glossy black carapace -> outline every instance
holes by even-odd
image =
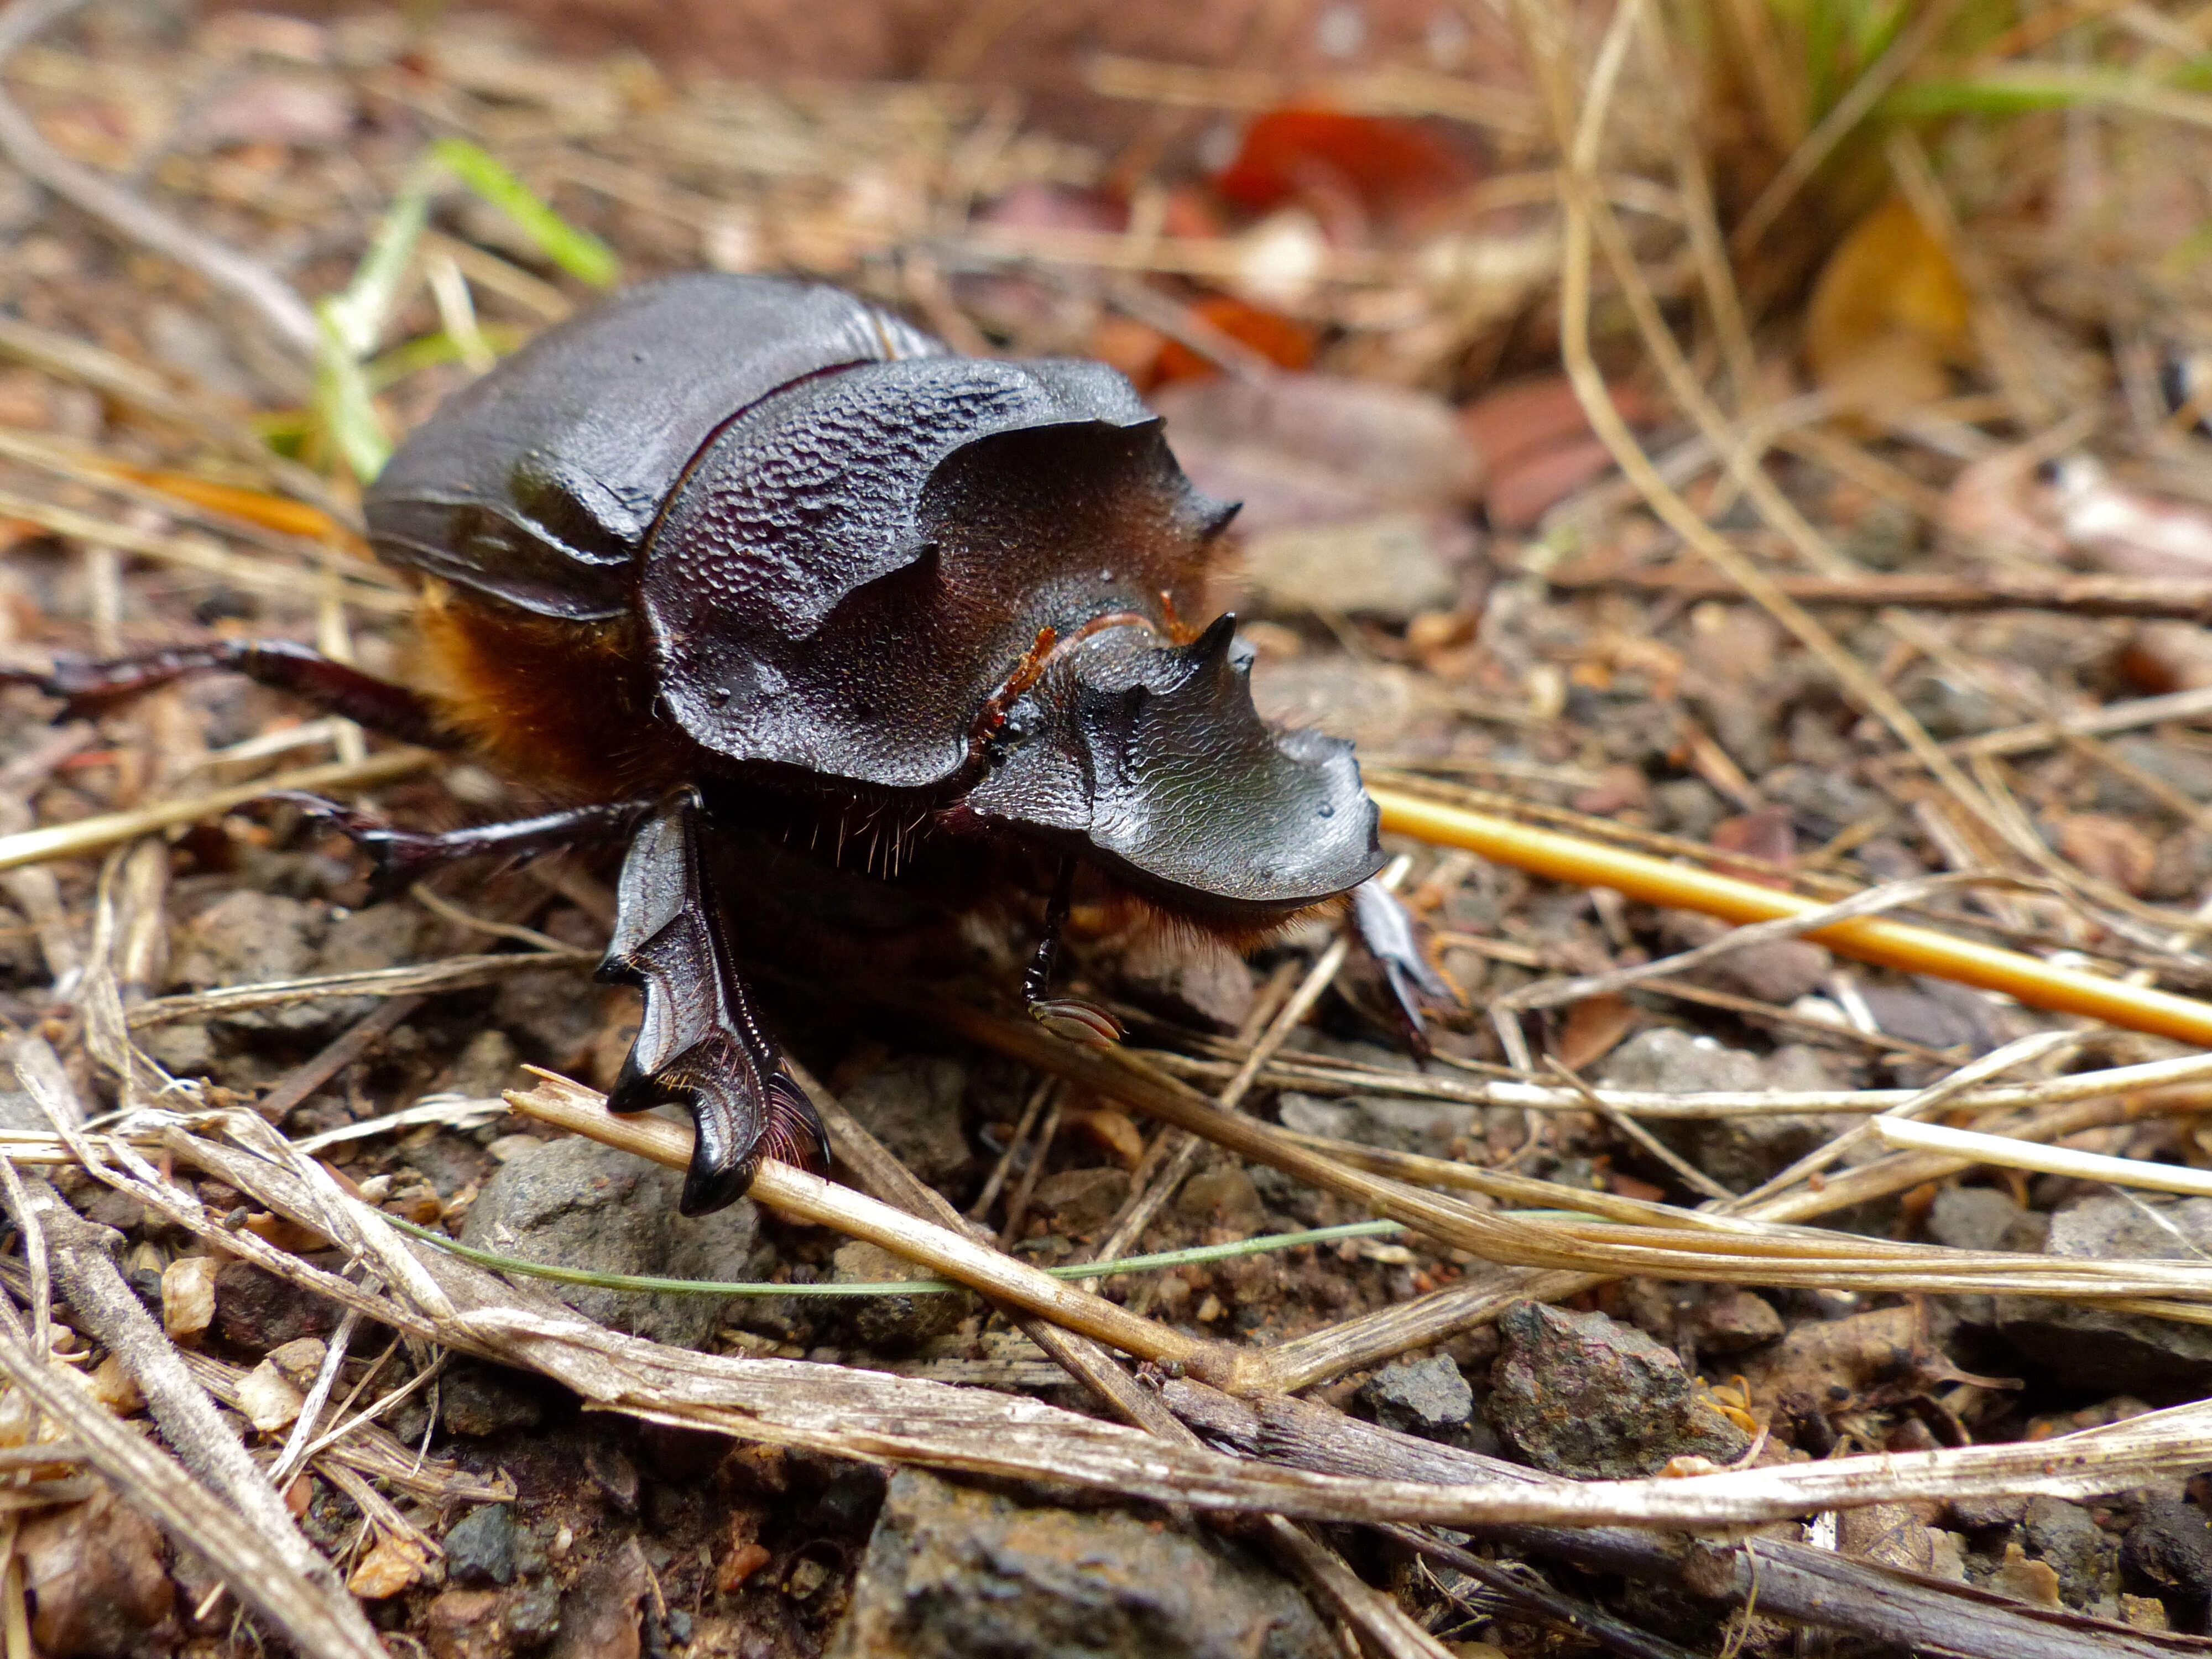
[[[1231,617],[1197,625],[1218,538],[1233,510],[1195,492],[1128,382],[1097,362],[968,359],[836,289],[767,279],[690,275],[641,286],[549,333],[451,399],[410,438],[367,495],[368,532],[380,556],[419,577],[424,670],[420,690],[386,685],[289,646],[227,644],[62,672],[47,687],[81,706],[204,666],[235,667],[413,738],[443,732],[570,806],[531,821],[428,837],[353,825],[398,881],[453,856],[626,838],[616,930],[601,973],[643,988],[644,1022],[610,1103],[619,1111],[680,1101],[700,1132],[682,1207],[696,1215],[732,1200],[763,1155],[807,1156],[820,1131],[750,1004],[726,919],[747,897],[714,844],[725,830],[773,820],[829,853],[870,827],[1001,849],[1009,880],[1050,872],[1046,937],[1025,986],[1033,1012],[1065,1036],[1109,1041],[1116,1030],[1103,1010],[1048,994],[1055,935],[1078,876],[1205,929],[1244,939],[1370,880],[1380,863],[1376,819],[1347,744],[1260,720]],[[1428,973],[1411,950],[1392,952],[1401,972]]]

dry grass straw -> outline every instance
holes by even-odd
[[[784,1163],[767,1158],[760,1165],[748,1194],[756,1201],[796,1220],[830,1227],[880,1246],[952,1279],[1146,1360],[1183,1367],[1199,1374],[1221,1374],[1226,1365],[1218,1346],[1130,1314],[1117,1305],[981,1244],[968,1234],[935,1224]],[[537,1088],[508,1097],[516,1110],[672,1167],[688,1165],[694,1137],[690,1127],[658,1115],[614,1117],[604,1109],[604,1096],[563,1079],[544,1073]]]
[[[937,1213],[913,1177],[870,1164],[872,1200],[771,1163],[753,1195],[799,1218],[848,1231],[1062,1328],[1061,1362],[1151,1434],[971,1390],[825,1365],[683,1352],[600,1330],[544,1295],[416,1246],[250,1114],[137,1113],[117,1136],[22,1139],[21,1157],[71,1158],[182,1229],[343,1306],[415,1338],[544,1372],[604,1407],[791,1446],[1096,1488],[1202,1507],[1376,1522],[1729,1525],[1850,1504],[1996,1492],[2097,1493],[2201,1463],[2212,1406],[2188,1407],[2065,1439],[1649,1481],[1576,1483],[1527,1475],[1439,1482],[1270,1466],[1202,1448],[1115,1365],[1065,1332],[1262,1396],[1341,1375],[1492,1316],[1514,1295],[1562,1296],[1622,1273],[1832,1288],[2033,1293],[2203,1320],[2212,1308],[2212,1268],[2191,1261],[2084,1261],[1883,1243],[1796,1224],[1984,1161],[2082,1175],[2115,1163],[2041,1151],[2030,1143],[2151,1112],[2204,1109],[2212,1055],[2014,1085],[1963,1072],[1935,1090],[1657,1096],[1501,1077],[1388,1073],[1251,1044],[1223,1060],[1158,1059],[1229,1085],[1212,1103],[1133,1055],[1101,1056],[1055,1043],[1029,1025],[951,1010],[953,1029],[1498,1263],[1442,1291],[1267,1351],[1239,1352],[1146,1320],[990,1249]],[[1698,158],[1677,122],[1673,190],[1599,168],[1609,103],[1647,15],[1626,0],[1601,52],[1591,99],[1576,116],[1562,57],[1535,6],[1522,9],[1546,100],[1482,103],[1456,82],[1364,82],[1336,88],[1357,107],[1443,113],[1526,137],[1551,116],[1563,143],[1566,362],[1595,425],[1656,514],[1782,623],[1897,735],[1999,848],[2034,862],[1996,773],[1970,779],[1958,762],[2212,708],[2197,693],[1942,746],[1802,607],[1863,584],[1759,471],[1764,447],[1791,440],[1781,410],[1719,412],[1672,339],[1613,210],[1626,202],[1681,226],[1740,405],[1755,396],[1756,366]],[[1680,1210],[1447,1162],[1298,1135],[1222,1109],[1254,1088],[1407,1095],[1476,1105],[1683,1118],[1825,1111],[1881,1114],[1897,1153],[1814,1188],[1799,1168],[1734,1213]],[[1847,955],[2007,991],[2024,1001],[2206,1044],[2212,1006],[1865,912],[1926,896],[1786,893],[1638,851],[1379,787],[1388,827],[1536,872],[1808,937]],[[1703,449],[1830,586],[1770,577],[1708,526],[1613,416],[1589,340],[1592,257],[1601,252]],[[413,752],[306,770],[150,809],[0,837],[0,870],[83,854],[221,811],[275,787],[337,789],[384,781],[429,763]],[[161,999],[117,1016],[103,1042],[126,1051],[130,1028],[333,995],[412,996],[547,964],[547,956],[498,955]],[[1230,241],[975,231],[936,247],[946,268],[1024,263],[1237,278],[1247,252]],[[144,1157],[145,1138],[339,1244],[364,1277],[353,1283],[224,1224]],[[1259,108],[1283,101],[1281,84],[1118,62],[1093,70],[1102,89],[1191,107]],[[680,1167],[690,1133],[659,1118],[610,1119],[589,1090],[550,1078],[516,1104]],[[37,505],[21,515],[66,534],[298,593],[297,578],[269,563],[161,537],[128,541],[117,525]],[[361,1476],[396,1479],[394,1442],[355,1419],[312,1442],[295,1434],[287,1460],[331,1455],[345,1490],[386,1528],[405,1525]],[[1276,1534],[1389,1653],[1434,1652],[1425,1635],[1391,1626],[1340,1562]],[[681,216],[714,210],[633,165],[576,156],[572,175]],[[428,251],[469,278],[553,315],[562,299],[482,251],[439,240]],[[1843,128],[1838,115],[1808,134],[1740,237],[1753,240]],[[695,110],[662,121],[656,140],[675,153],[684,126],[733,152],[748,149],[747,117]],[[1409,281],[1402,259],[1331,252],[1322,283],[1377,287]],[[1868,104],[1941,27],[1936,7],[1860,84]],[[1491,182],[1485,201],[1534,201],[1556,187],[1549,173]],[[1964,1138],[1902,1117],[1937,1108],[1978,1115]],[[347,584],[347,604],[389,610],[392,597],[367,582]],[[1588,981],[1552,985],[1523,1006],[1592,994]],[[2046,861],[2040,866],[2090,901],[2112,896]],[[356,1130],[447,1120],[443,1104]],[[1804,452],[1865,472],[1814,432]],[[1581,1216],[1478,1209],[1464,1195]],[[128,1459],[88,1441],[88,1455],[130,1475]],[[1343,959],[1340,947],[1311,975],[1316,994]],[[1158,303],[1096,284],[1126,309]],[[218,1395],[237,1380],[200,1368]]]
[[[1879,1456],[1668,1480],[1448,1486],[1339,1478],[1278,1469],[1155,1440],[1136,1431],[980,1391],[801,1362],[696,1354],[605,1332],[542,1297],[424,1247],[416,1261],[440,1289],[433,1306],[405,1293],[376,1296],[241,1235],[249,1259],[397,1325],[468,1351],[541,1370],[599,1401],[640,1416],[832,1452],[1077,1485],[1204,1508],[1261,1508],[1312,1519],[1701,1526],[1920,1497],[2013,1491],[2069,1495],[2121,1488],[2199,1458],[2212,1404],[2179,1408],[2053,1441]],[[173,1127],[167,1141],[176,1157],[207,1169],[301,1224],[330,1228],[331,1205],[358,1202],[313,1191],[291,1171],[258,1120],[230,1112],[214,1126],[244,1140],[230,1146]],[[196,1231],[215,1226],[164,1184],[104,1169],[94,1171]],[[672,1164],[688,1158],[688,1148],[678,1135],[649,1142]],[[600,1127],[619,1133],[619,1121],[600,1115]],[[588,1094],[562,1090],[572,1104]]]
[[[357,761],[343,761],[280,773],[263,781],[222,788],[131,810],[101,814],[65,823],[0,836],[0,871],[102,852],[118,844],[176,827],[206,821],[279,790],[313,792],[365,788],[412,775],[435,764],[439,757],[422,749],[384,750]]]

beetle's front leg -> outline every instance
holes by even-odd
[[[1456,994],[1421,951],[1413,920],[1396,895],[1372,877],[1352,890],[1352,921],[1361,943],[1381,968],[1397,1012],[1416,1051],[1425,1056],[1429,1051],[1421,1012],[1421,998],[1457,1001]]]
[[[1050,995],[1051,982],[1060,954],[1061,936],[1070,914],[1076,860],[1071,856],[1064,857],[1048,906],[1042,935],[1024,978],[1024,994],[1030,1014],[1048,1030],[1066,1040],[1094,1047],[1109,1047],[1121,1040],[1126,1030],[1109,1011],[1084,999]]]
[[[743,1195],[762,1157],[819,1163],[827,1143],[811,1104],[780,1068],[780,1048],[761,1026],[733,962],[720,906],[701,853],[707,824],[697,794],[688,790],[664,805],[637,828],[620,877],[615,931],[598,976],[641,987],[646,998],[641,1028],[608,1099],[609,1110],[634,1113],[664,1103],[684,1105],[693,1118],[697,1136],[679,1207],[686,1217],[711,1213]]]

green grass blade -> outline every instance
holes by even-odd
[[[502,211],[562,270],[593,287],[610,287],[619,278],[620,266],[617,255],[601,240],[567,222],[553,209],[528,189],[513,172],[477,144],[447,137],[434,142],[428,155],[477,194]]]

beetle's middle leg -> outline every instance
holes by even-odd
[[[1060,951],[1062,934],[1070,913],[1077,860],[1070,854],[1063,858],[1047,908],[1043,933],[1024,979],[1024,994],[1030,1014],[1048,1030],[1066,1039],[1093,1047],[1108,1047],[1118,1042],[1126,1032],[1119,1021],[1106,1009],[1083,999],[1050,995],[1051,982]]]
[[[288,801],[345,833],[373,860],[368,894],[372,902],[392,897],[447,864],[481,854],[495,854],[517,861],[550,853],[625,841],[657,803],[642,799],[574,807],[527,818],[436,832],[416,832],[394,829],[370,814],[315,795],[290,791],[273,791],[260,799]]]
[[[639,986],[646,995],[641,1026],[607,1102],[610,1110],[631,1113],[665,1103],[683,1104],[693,1117],[697,1138],[679,1206],[684,1215],[695,1217],[722,1208],[743,1194],[763,1156],[818,1162],[826,1141],[811,1104],[780,1068],[781,1048],[758,1022],[748,989],[735,968],[720,905],[701,854],[706,823],[698,796],[689,789],[662,805],[638,827],[617,884],[617,921],[599,977]]]

